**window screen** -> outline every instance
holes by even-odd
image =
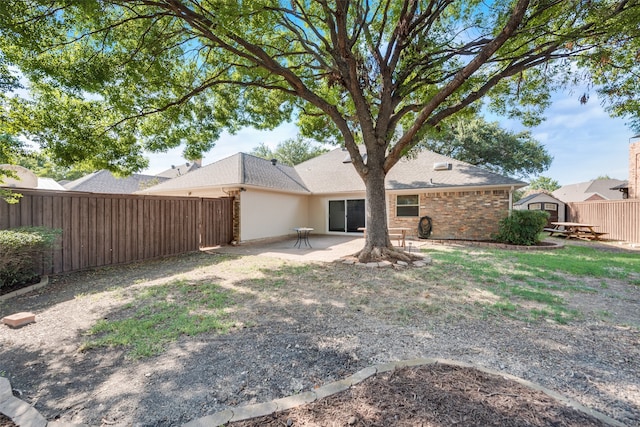
[[[396,216],[401,217],[406,217],[408,216],[415,217],[419,216],[419,195],[397,195],[396,210],[397,208]]]

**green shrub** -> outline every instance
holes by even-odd
[[[0,288],[21,284],[28,284],[37,278],[42,268],[47,266],[58,238],[61,234],[61,230],[38,227],[24,227],[7,230],[0,230]]]
[[[549,213],[544,211],[526,210],[513,210],[509,216],[501,220],[498,234],[493,236],[495,240],[505,243],[529,246],[539,243],[539,235],[543,230],[549,218]]]

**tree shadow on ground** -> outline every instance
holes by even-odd
[[[640,418],[640,405],[630,397],[637,375],[632,361],[640,359],[637,330],[622,330],[615,325],[558,325],[545,322],[531,324],[503,318],[478,318],[427,312],[399,319],[378,311],[382,304],[354,304],[354,299],[391,299],[409,278],[417,297],[422,293],[430,271],[380,271],[340,265],[301,264],[251,259],[246,269],[241,258],[194,256],[192,261],[166,259],[132,268],[125,266],[77,275],[66,284],[74,291],[87,287],[99,302],[113,277],[118,288],[144,282],[144,287],[168,283],[167,272],[193,273],[191,280],[215,280],[234,294],[229,313],[239,324],[227,334],[208,333],[178,338],[163,354],[139,360],[129,359],[126,348],[98,348],[79,353],[89,324],[54,341],[51,336],[59,326],[53,310],[68,311],[74,294],[58,298],[56,288],[47,289],[34,303],[24,298],[22,307],[42,307],[44,320],[19,330],[1,332],[0,369],[36,408],[47,418],[94,425],[105,424],[176,425],[232,407],[268,401],[308,390],[346,377],[372,364],[426,357],[457,359],[509,372],[574,397],[626,422]],[[116,301],[94,317],[118,318],[126,311],[124,302]],[[225,267],[245,273],[224,272]],[[98,304],[90,297],[85,304]]]

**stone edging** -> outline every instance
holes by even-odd
[[[354,265],[359,267],[374,268],[388,268],[386,267],[400,268],[412,266],[413,267],[423,267],[432,264],[432,259],[425,255],[417,254],[421,258],[410,262],[406,262],[399,260],[395,263],[386,260],[384,261],[378,262],[360,263],[351,257],[342,258],[335,261],[347,265]]]
[[[183,427],[201,427],[220,426],[230,422],[241,421],[262,416],[266,416],[317,401],[337,393],[348,390],[352,386],[360,383],[372,376],[405,367],[415,367],[434,364],[438,364],[476,369],[487,374],[499,376],[516,382],[524,386],[544,393],[567,406],[593,417],[613,427],[626,427],[622,423],[597,411],[584,406],[573,400],[545,387],[512,375],[467,363],[447,359],[433,358],[424,358],[376,365],[363,369],[344,379],[323,386],[311,391],[278,399],[268,402],[227,409],[217,413],[197,419],[183,425]],[[55,421],[49,422],[34,408],[25,402],[13,396],[11,385],[7,378],[0,377],[0,413],[10,417],[14,423],[19,426],[32,427],[79,426],[75,424],[63,423]]]
[[[46,419],[34,408],[25,402],[13,396],[12,388],[8,379],[0,376],[0,413],[1,413],[12,419],[13,422],[19,426],[40,427],[46,427],[48,423]]]
[[[0,302],[10,299],[17,296],[25,294],[32,291],[37,290],[48,285],[49,281],[48,276],[42,276],[39,283],[24,287],[0,296]]]
[[[524,386],[544,393],[556,400],[578,411],[589,415],[611,426],[618,427],[626,427],[622,423],[597,411],[586,407],[573,400],[542,386],[509,374],[461,362],[446,359],[434,358],[425,358],[371,366],[362,370],[349,377],[323,386],[315,390],[267,402],[228,409],[217,413],[197,419],[183,425],[183,427],[202,427],[221,426],[231,422],[247,420],[253,418],[266,416],[317,401],[325,397],[347,390],[352,386],[360,383],[374,375],[405,367],[415,367],[434,364],[439,364],[476,369],[487,374],[496,375],[516,382]]]
[[[458,240],[438,239],[427,239],[422,241],[428,245],[455,245],[475,247],[480,247],[500,249],[504,249],[526,251],[531,251],[552,250],[564,248],[564,243],[558,242],[545,241],[546,245],[537,245],[527,246],[493,242],[487,241]]]

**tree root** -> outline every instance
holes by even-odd
[[[401,261],[409,263],[423,258],[419,256],[390,246],[388,247],[371,247],[365,246],[362,250],[352,255],[357,258],[360,263],[388,261],[394,263]]]

